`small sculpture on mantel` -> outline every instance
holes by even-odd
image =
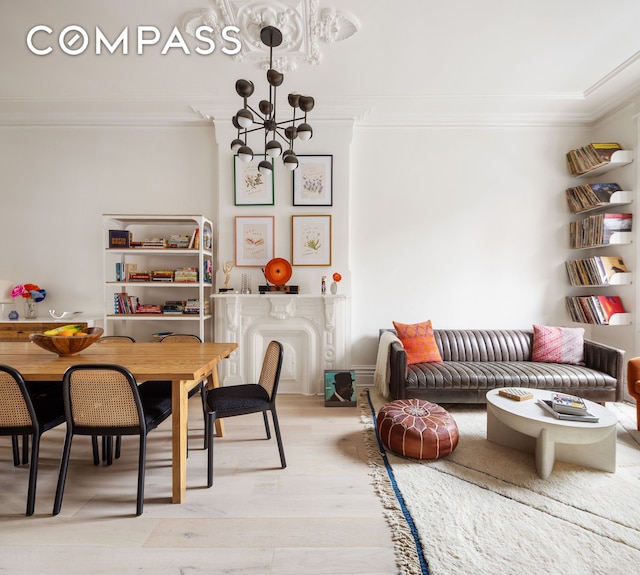
[[[229,260],[226,260],[223,266],[223,271],[225,275],[224,291],[228,291],[230,289],[229,284],[231,272],[234,266],[233,261]]]

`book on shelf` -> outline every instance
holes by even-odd
[[[176,269],[174,273],[174,281],[178,283],[197,283],[199,278],[198,277],[198,272],[197,268],[193,267],[187,267],[185,268]]]
[[[126,230],[114,230],[110,229],[108,232],[109,244],[109,249],[121,249],[125,249],[130,247],[131,237],[131,232]]]
[[[588,210],[608,205],[613,194],[618,191],[622,191],[620,186],[615,183],[600,183],[598,184],[590,184],[573,187],[566,189],[566,195],[569,208],[572,213],[579,213]]]
[[[625,273],[628,271],[621,256],[595,256],[589,258],[574,260],[567,260],[565,264],[571,285],[574,286],[587,286],[610,285],[614,275],[618,273]]]
[[[196,228],[192,234],[191,237],[188,247],[190,249],[199,249],[199,241],[200,229]]]
[[[174,278],[174,270],[151,270],[151,281],[157,282],[158,281],[168,282],[172,282]]]
[[[551,406],[556,412],[566,414],[583,415],[587,413],[587,407],[583,399],[579,397],[563,393],[553,392],[551,399]]]
[[[587,145],[568,152],[566,156],[570,172],[573,176],[579,176],[604,165],[610,163],[612,155],[617,151],[623,148],[617,143],[591,143]]]
[[[168,242],[168,247],[176,249],[187,249],[190,241],[190,236],[186,235],[178,234],[170,235]]]
[[[588,295],[590,296],[569,296],[565,298],[567,309],[572,320],[579,323],[583,323],[603,325],[609,325],[611,319],[614,314],[625,313],[624,307],[619,296]]]
[[[558,412],[553,409],[551,400],[545,400],[539,399],[538,403],[545,412],[560,420],[579,422],[597,423],[600,419],[588,411],[584,414],[580,415],[561,413]]]
[[[574,221],[570,222],[569,231],[570,248],[577,249],[609,244],[614,233],[619,232],[632,231],[633,216],[629,213],[606,213],[593,215]]]
[[[135,270],[129,272],[128,277],[126,281],[131,282],[151,282],[151,273],[148,271],[139,271]]]
[[[162,309],[160,305],[154,304],[138,304],[136,310],[135,314],[162,314]]]
[[[115,292],[114,295],[114,314],[136,314],[139,304],[138,298],[134,298],[125,292]]]
[[[162,249],[168,247],[168,241],[164,238],[146,238],[142,243],[142,248]]]
[[[181,315],[184,311],[184,309],[186,302],[182,300],[170,300],[164,302],[166,303],[162,306],[162,310],[164,314],[170,314]]]

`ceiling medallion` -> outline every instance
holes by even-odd
[[[267,26],[274,26],[280,30],[283,38],[278,57],[272,64],[280,71],[294,71],[298,62],[305,62],[312,65],[318,65],[322,58],[320,43],[330,44],[350,38],[359,30],[360,25],[357,19],[348,13],[333,7],[319,9],[317,0],[278,0],[274,1],[260,0],[210,0],[212,8],[189,13],[184,17],[182,26],[185,33],[193,35],[199,25],[210,25],[214,30],[214,39],[218,45],[222,42],[221,31],[227,26],[233,25],[239,28],[239,38],[242,43],[242,51],[233,58],[242,61],[253,61],[259,63],[266,70],[269,65],[269,55],[260,38],[260,31]]]

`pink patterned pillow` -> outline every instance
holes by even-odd
[[[584,328],[568,328],[533,325],[533,340],[532,361],[537,362],[544,362],[574,364],[583,364],[584,360]]]

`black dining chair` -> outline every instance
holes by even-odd
[[[276,409],[276,398],[283,359],[283,345],[277,341],[271,341],[268,345],[265,353],[258,384],[243,384],[217,387],[207,391],[206,398],[208,420],[206,427],[209,439],[208,450],[208,473],[207,484],[210,488],[213,483],[213,433],[215,420],[228,417],[262,412],[265,426],[267,439],[272,439],[268,420],[267,411],[271,412],[282,468],[286,468],[286,463]]]
[[[68,368],[63,378],[63,394],[67,428],[60,467],[53,511],[54,516],[60,513],[69,462],[72,440],[75,435],[108,436],[139,435],[139,448],[137,502],[136,515],[141,515],[143,511],[146,456],[146,440],[148,433],[155,429],[171,415],[171,394],[160,394],[157,389],[153,394],[140,393],[136,380],[126,368],[112,364],[81,364]]]
[[[110,436],[102,436],[102,460],[108,465],[112,464],[114,455],[113,444],[113,438]],[[103,336],[96,341],[97,344],[111,343],[128,345],[136,341],[133,337],[124,335],[110,335]],[[94,465],[98,465],[100,460],[97,437],[93,436],[92,439],[94,458]],[[121,454],[121,437],[117,435],[115,447],[115,459],[119,458]]]
[[[205,428],[204,437],[204,449],[206,449],[208,445],[208,435],[206,427],[207,423],[206,403],[205,405],[207,388],[206,381],[202,381],[189,391],[188,397],[190,398],[199,393],[201,397],[203,414],[203,419]],[[199,336],[192,334],[169,334],[162,338],[159,343],[163,344],[198,343],[203,343]],[[159,382],[155,382],[156,386]]]
[[[43,433],[63,423],[65,418],[61,393],[42,393],[31,395],[24,379],[18,371],[6,365],[0,365],[0,435],[12,436],[13,460],[14,465],[19,465],[19,456],[17,438],[22,435],[26,446],[28,442],[28,437],[32,436],[31,458],[29,476],[26,515],[30,516],[34,514],[36,492],[40,439]]]

